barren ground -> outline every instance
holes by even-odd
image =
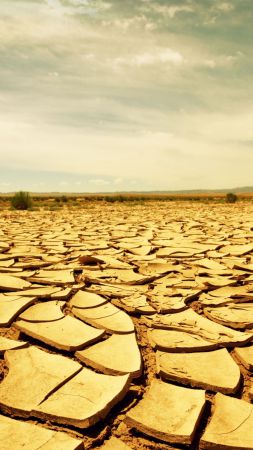
[[[200,440],[210,421],[215,409],[215,398],[218,391],[229,397],[243,400],[250,404],[252,396],[252,373],[242,363],[235,350],[238,346],[250,348],[253,323],[253,312],[250,308],[253,297],[253,205],[249,203],[227,205],[184,202],[152,202],[141,204],[93,204],[86,209],[23,212],[1,211],[0,216],[0,335],[15,340],[23,341],[48,353],[61,355],[73,360],[97,373],[107,373],[104,369],[88,366],[75,355],[76,349],[67,350],[58,345],[49,345],[46,337],[33,337],[27,332],[20,331],[18,324],[23,311],[29,311],[32,305],[55,300],[65,302],[61,307],[64,316],[77,317],[76,309],[71,306],[71,299],[80,291],[96,293],[132,318],[143,364],[141,376],[132,379],[123,399],[116,402],[104,418],[88,428],[81,428],[49,418],[38,418],[32,412],[25,418],[11,406],[6,407],[7,401],[0,391],[0,410],[4,416],[68,434],[82,440],[85,449],[100,448],[111,436],[115,436],[134,450],[164,449],[197,449],[201,447]],[[205,389],[206,403],[190,445],[154,437],[128,425],[126,416],[147,394],[154,378],[177,387],[182,386],[190,390]],[[193,375],[177,371],[178,378],[173,380],[172,369],[168,371],[166,380],[156,365],[156,354],[159,350],[169,354],[182,353],[204,353],[198,345],[190,350],[171,343],[169,333],[165,349],[154,345],[147,332],[153,329],[163,329],[167,334],[173,329],[203,338],[217,349],[226,348],[229,355],[240,369],[241,378],[234,392],[228,393],[211,383],[205,388],[201,386],[201,376],[192,382]],[[201,328],[198,324],[183,319],[176,324],[172,315],[193,311],[199,316],[241,335],[239,345],[235,337],[228,338]],[[6,320],[6,297],[12,295],[21,298],[27,298],[26,290],[58,286],[58,297],[49,292],[45,296],[34,294],[32,303],[17,310]],[[94,347],[111,336],[125,333],[97,323],[78,318],[82,323],[86,323],[94,328],[105,329],[105,333],[99,342],[93,343]],[[19,350],[9,350],[1,344],[1,379],[3,384],[8,379],[10,369],[5,353]],[[5,276],[10,276],[27,283],[18,288]],[[247,436],[249,448],[253,448],[253,432],[251,427],[251,436]],[[241,315],[240,303],[244,305],[245,315]],[[226,376],[226,362],[220,371]],[[238,448],[232,441],[227,448]],[[239,293],[231,288],[242,287]],[[176,427],[174,431],[176,436],[181,431]],[[222,288],[221,294],[212,292]],[[15,405],[16,391],[12,392]],[[179,396],[177,402],[180,409],[181,400]],[[242,448],[245,439],[242,432]],[[9,449],[13,445],[10,436]],[[27,448],[16,444],[16,448]],[[168,319],[167,326],[163,321]]]

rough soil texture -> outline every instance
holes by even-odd
[[[17,303],[17,312],[13,315],[13,303],[11,307],[11,323],[0,329],[0,335],[15,341],[19,340],[46,352],[64,356],[97,373],[103,373],[105,362],[91,366],[75,356],[75,349],[65,350],[59,345],[47,345],[47,339],[35,338],[17,328],[21,318],[28,323],[60,323],[63,314],[97,329],[104,331],[98,341],[83,345],[83,349],[92,347],[117,334],[127,336],[130,317],[133,322],[138,346],[142,359],[142,375],[132,379],[125,396],[108,409],[107,416],[88,428],[78,428],[69,424],[62,425],[55,420],[38,419],[32,414],[25,419],[16,414],[15,407],[6,409],[0,400],[0,413],[21,422],[34,424],[47,429],[64,432],[70,436],[81,440],[85,449],[101,448],[111,436],[117,438],[134,450],[201,449],[200,439],[214,415],[216,390],[205,390],[206,404],[191,445],[186,445],[166,442],[127,426],[125,421],[127,413],[138,404],[147,393],[153,380],[158,379],[176,386],[193,389],[184,374],[177,373],[177,381],[160,376],[156,361],[156,351],[183,352],[179,345],[172,349],[155,349],[146,331],[153,329],[165,329],[170,343],[170,332],[174,330],[206,340],[218,348],[226,348],[241,371],[241,380],[235,393],[226,395],[230,398],[242,399],[251,405],[250,392],[252,388],[252,351],[243,354],[244,365],[235,350],[236,345],[245,348],[253,345],[252,323],[248,320],[244,327],[238,315],[238,328],[236,314],[240,312],[240,304],[253,303],[253,205],[244,203],[232,205],[153,202],[138,205],[116,204],[93,204],[92,208],[75,210],[20,212],[3,211],[0,216],[0,323],[5,320],[8,296],[33,299],[32,304],[59,300],[60,313],[56,316],[36,313],[33,320],[33,311],[30,302],[21,311]],[[4,347],[4,342],[0,348],[0,381],[8,379],[9,367],[5,352],[15,351]],[[223,314],[221,326],[215,314],[207,316],[208,303],[211,307],[233,308],[233,327],[229,315]],[[209,322],[185,320],[177,321],[179,311],[192,311]],[[101,297],[92,297],[86,294],[71,300],[80,291],[93,293]],[[253,442],[253,429],[248,427],[248,442]],[[116,307],[100,308],[105,302]],[[238,448],[231,443],[229,448]],[[34,288],[34,297],[30,296]]]

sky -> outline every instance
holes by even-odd
[[[228,188],[253,185],[253,84],[252,80],[253,52],[253,0],[0,0],[0,192],[23,190],[38,192],[89,192],[204,189]]]

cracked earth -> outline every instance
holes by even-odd
[[[0,215],[0,432],[1,450],[49,450],[100,449],[104,450],[227,449],[253,449],[253,385],[252,381],[253,357],[253,206],[249,203],[235,205],[152,202],[139,205],[93,203],[91,208],[75,210],[20,212],[2,211]]]

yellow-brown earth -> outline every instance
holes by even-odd
[[[64,208],[59,211],[34,211],[28,212],[2,211],[0,215],[0,335],[8,339],[1,339],[0,430],[1,449],[45,449],[70,450],[76,448],[129,449],[210,448],[253,448],[252,398],[253,340],[253,204],[239,203],[234,205],[181,202],[151,202],[141,204],[107,203],[93,203],[88,209]],[[55,433],[37,438],[36,430],[43,429],[63,432],[76,441]],[[18,432],[17,423],[34,424],[36,428]],[[32,437],[29,442],[25,438],[30,432]]]

